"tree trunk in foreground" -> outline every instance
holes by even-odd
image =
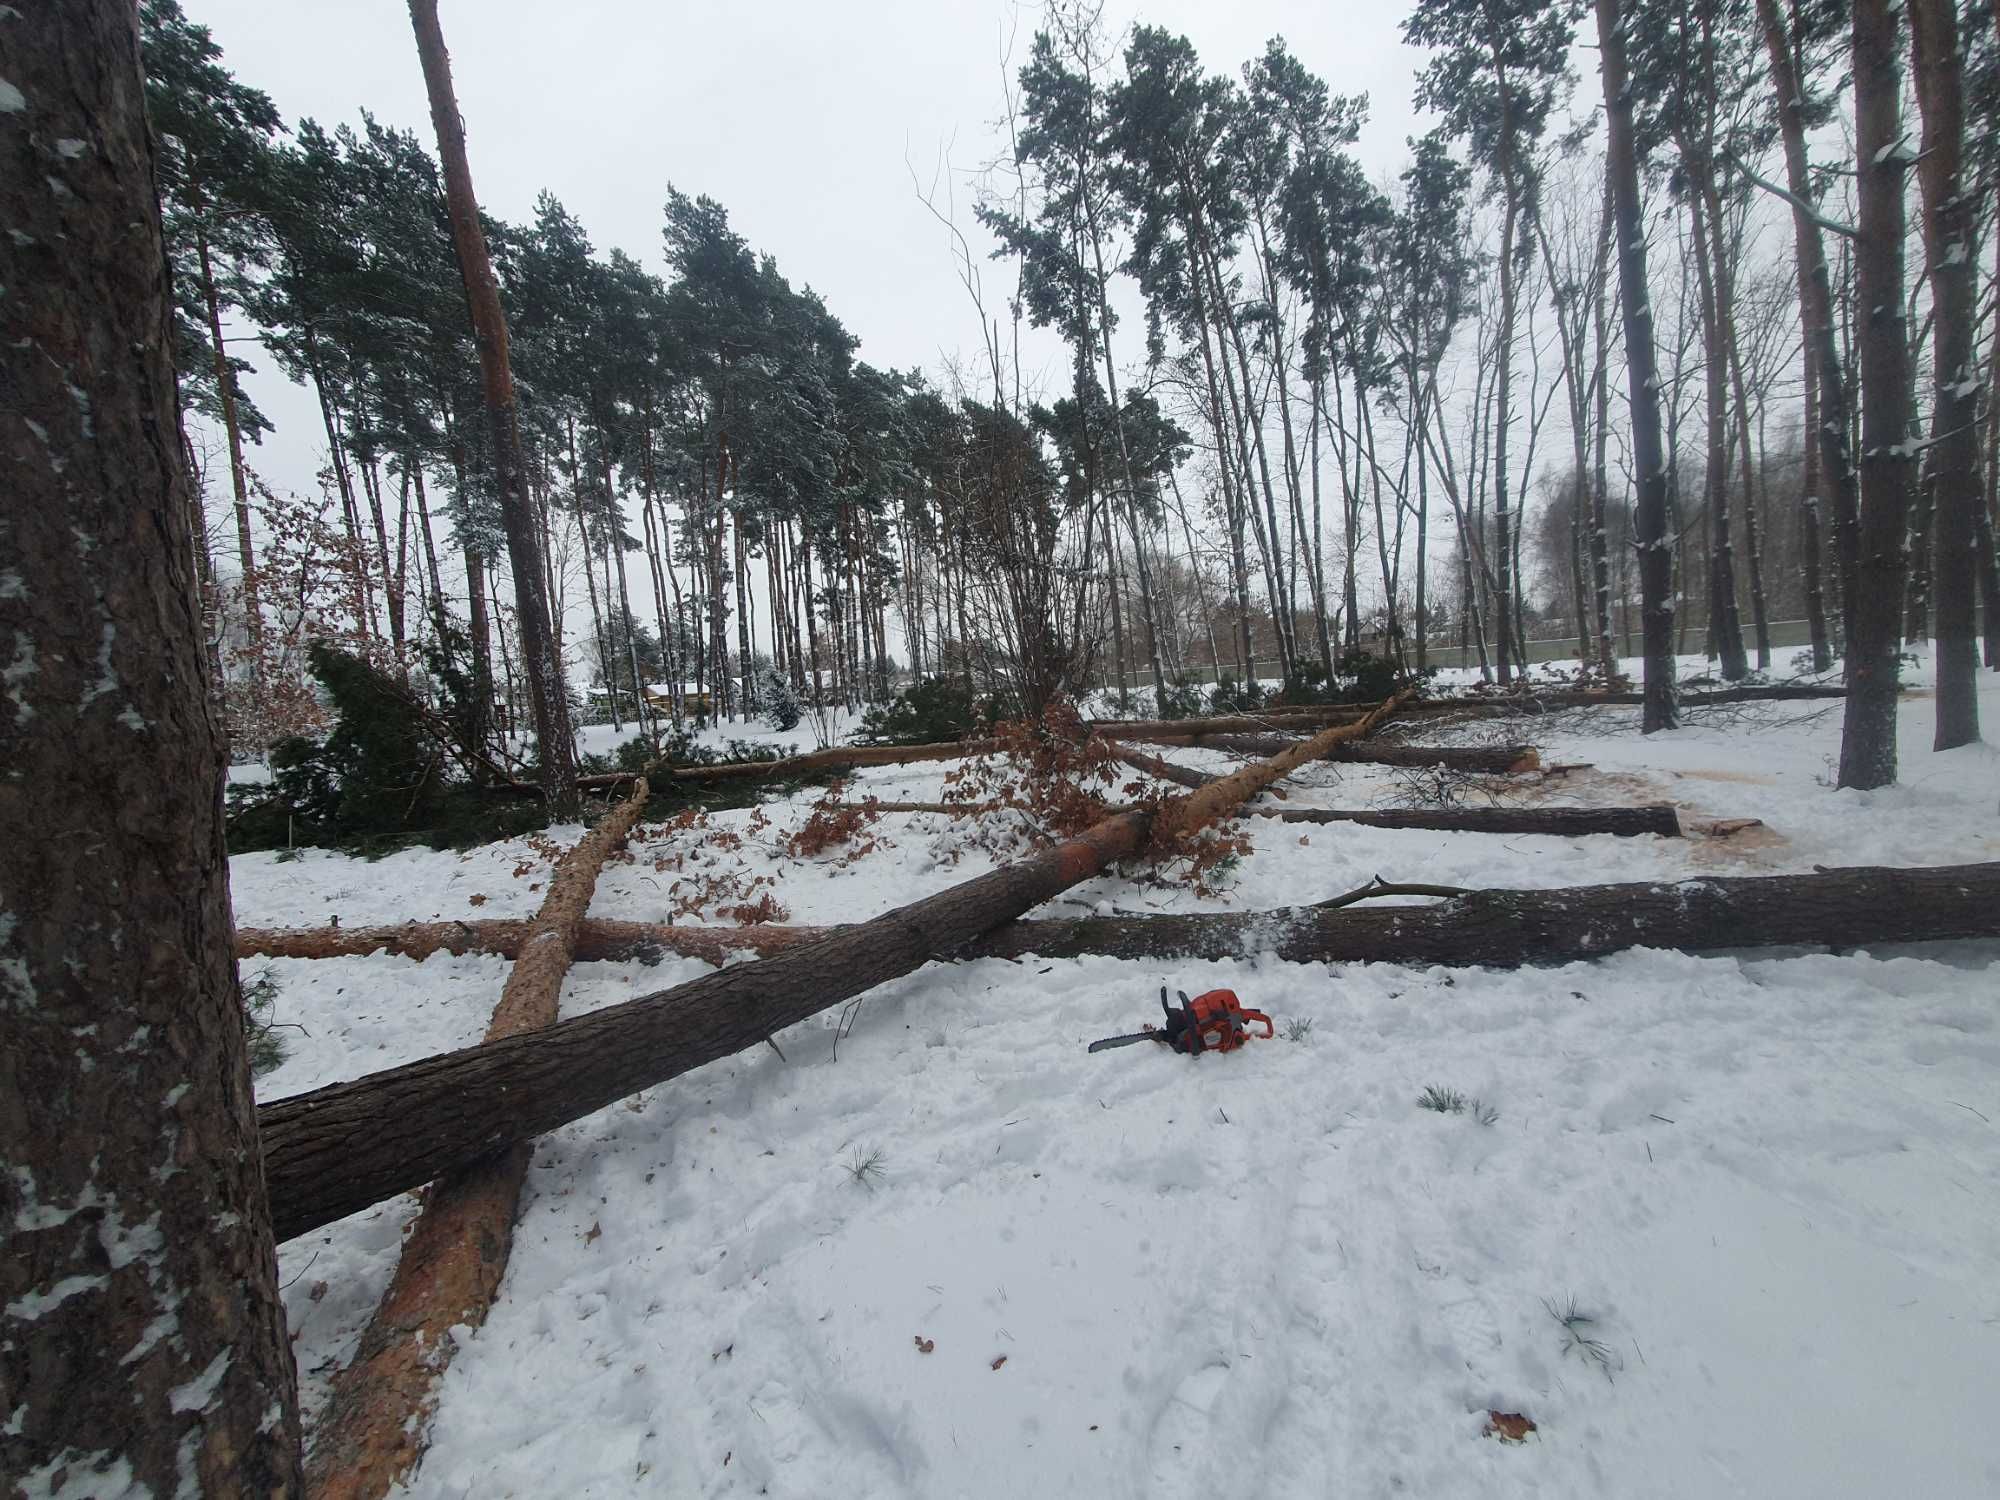
[[[710,930],[767,944],[779,954],[535,1033],[435,1057],[263,1107],[267,1163],[281,1237],[306,1231],[416,1184],[450,1165],[549,1129],[756,1042],[929,958],[1019,957],[1229,958],[1271,955],[1286,961],[1516,966],[1585,960],[1635,946],[1706,950],[1796,945],[1841,947],[2000,936],[2000,863],[1911,869],[1864,867],[1788,876],[1719,877],[1524,891],[1486,890],[1422,906],[1299,908],[1260,913],[1012,922],[982,936],[977,911],[1007,892],[1014,906],[1026,882],[1055,895],[1061,866],[1139,844],[1142,814],[1093,852],[1070,844],[949,891],[950,910],[922,902],[851,928]],[[860,955],[869,972],[854,977],[843,966],[847,954]],[[776,994],[778,979],[804,993]]]
[[[557,818],[574,818],[580,810],[575,749],[562,679],[559,627],[551,622],[549,603],[542,590],[542,546],[521,452],[506,319],[491,265],[469,167],[462,119],[458,110],[436,0],[408,0],[439,149],[454,244],[466,290],[480,366],[482,393],[492,435],[492,461],[516,595],[516,624],[536,732],[540,790]]]
[[[1975,520],[1984,502],[1979,466],[1980,375],[1975,344],[1978,315],[1978,270],[1975,249],[1980,205],[1962,186],[1963,92],[1959,24],[1955,0],[1912,0],[1910,7],[1917,95],[1924,122],[1919,167],[1934,316],[1935,387],[1930,458],[1936,490],[1933,529],[1936,682],[1934,750],[1951,749],[1980,739],[1977,680]]]
[[[1667,513],[1667,471],[1662,439],[1657,366],[1630,82],[1620,0],[1595,0],[1607,122],[1606,170],[1612,184],[1632,432],[1632,460],[1637,486],[1634,529],[1642,603],[1644,709],[1643,728],[1646,734],[1678,725],[1673,654],[1672,542]]]
[[[1366,733],[1395,709],[1394,699],[1367,720],[1335,729],[1160,807],[1117,814],[1061,845],[769,959],[722,970],[693,982],[527,1035],[508,1037],[264,1106],[265,1163],[280,1238],[289,1238],[460,1168],[709,1061],[758,1044],[778,1030],[965,947],[975,939],[1125,858],[1199,830],[1337,742]]]
[[[1856,305],[1859,310],[1862,425],[1859,551],[1846,660],[1846,705],[1838,777],[1838,786],[1866,789],[1892,784],[1897,776],[1896,705],[1899,682],[1898,652],[1907,565],[1905,527],[1916,463],[1911,417],[1910,355],[1904,318],[1904,178],[1909,159],[1902,137],[1896,13],[1887,0],[1857,0],[1852,10],[1859,224],[1855,253]]]
[[[506,1271],[522,1185],[532,1156],[532,1141],[525,1140],[432,1184],[421,1212],[403,1240],[398,1266],[349,1363],[335,1375],[309,1460],[308,1480],[314,1500],[378,1500],[409,1475],[427,1446],[438,1382],[456,1350],[456,1326],[482,1326]],[[485,1034],[488,1041],[538,1031],[556,1021],[561,984],[571,962],[605,857],[625,842],[647,799],[647,785],[641,779],[630,798],[604,817],[559,862],[538,915],[523,927],[515,962]]]
[[[130,0],[73,0],[14,11],[0,26],[0,365],[0,450],[7,464],[0,514],[0,640],[11,663],[0,704],[0,1301],[0,1488],[12,1495],[301,1495],[297,1390],[278,1289],[234,963],[221,801],[223,739],[208,681],[170,343],[170,301],[142,92],[138,28]]]

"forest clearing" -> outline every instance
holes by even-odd
[[[416,1],[72,0],[0,13],[0,1500],[558,1496],[1992,1496],[2000,1466],[1983,1426],[2000,1349],[2000,754],[1982,733],[2000,711],[2000,5],[1991,0],[1405,0],[1400,6],[1039,4],[702,7]]]

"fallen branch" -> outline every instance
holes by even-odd
[[[1473,894],[1466,888],[1429,884],[1387,882],[1378,874],[1371,881],[1340,896],[1315,904],[1313,909],[1322,911],[1338,909],[1366,900],[1395,896],[1414,896],[1454,898]]]
[[[433,1183],[422,1210],[404,1239],[397,1268],[349,1363],[336,1374],[308,1461],[307,1482],[315,1500],[377,1500],[408,1475],[423,1453],[436,1403],[435,1385],[456,1349],[452,1328],[483,1325],[506,1270],[519,1198],[533,1148],[525,1137],[494,1156],[458,1168]],[[486,1041],[528,1037],[556,1021],[560,989],[605,858],[626,840],[646,801],[648,786],[641,778],[630,798],[606,815],[557,864],[539,914],[524,926],[516,961],[486,1031]]]
[[[1112,752],[1119,761],[1160,779],[1195,789],[1201,788],[1218,779],[1213,775],[1189,768],[1180,766],[1121,744]]]
[[[523,1035],[505,1037],[260,1107],[259,1126],[276,1237],[284,1240],[489,1156],[704,1063],[757,1045],[786,1027],[940,957],[954,955],[987,933],[1120,860],[1150,848],[1171,853],[1255,793],[1341,742],[1368,732],[1398,706],[1394,699],[1364,721],[1333,729],[1149,811],[1114,814],[1076,838],[922,900],[753,963],[731,966],[683,985]]]

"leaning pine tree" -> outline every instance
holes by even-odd
[[[491,265],[469,169],[463,124],[458,111],[436,0],[408,0],[439,147],[454,241],[465,285],[478,352],[484,401],[491,433],[491,456],[516,593],[516,624],[522,665],[527,678],[539,758],[539,784],[553,814],[570,818],[580,810],[576,756],[561,675],[559,641],[540,582],[544,575],[541,543],[521,449],[506,320]]]

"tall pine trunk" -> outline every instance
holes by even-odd
[[[1917,98],[1924,120],[1919,168],[1935,323],[1933,338],[1936,390],[1929,457],[1935,482],[1934,591],[1936,631],[1936,713],[1934,749],[1942,750],[1977,741],[1980,731],[1976,689],[1975,594],[1976,519],[1983,506],[1978,445],[1980,385],[1975,336],[1978,307],[1976,243],[1978,203],[1962,184],[1963,94],[1961,43],[1955,0],[1910,0]]]
[[[434,0],[408,0],[439,148],[455,248],[466,290],[480,364],[483,395],[493,439],[493,466],[514,581],[520,653],[528,682],[538,751],[540,789],[554,816],[573,819],[579,811],[576,757],[568,707],[562,688],[559,642],[540,589],[542,545],[534,523],[522,458],[506,321],[492,270],[466,155],[464,130],[452,86],[449,61]]]
[[[1638,488],[1634,539],[1640,577],[1644,670],[1642,727],[1648,733],[1678,726],[1672,635],[1671,550],[1667,520],[1667,470],[1663,452],[1659,399],[1660,389],[1647,270],[1631,92],[1619,0],[1595,0],[1601,71],[1607,114],[1607,173],[1611,175],[1632,426],[1632,453]]]
[[[1765,40],[1792,204],[1802,319],[1817,395],[1817,420],[1807,438],[1818,445],[1820,477],[1832,499],[1844,643],[1852,639],[1852,613],[1858,557],[1859,488],[1852,439],[1852,388],[1836,337],[1836,304],[1819,221],[1811,206],[1811,177],[1804,136],[1805,105],[1799,68],[1779,0],[1756,0]],[[1809,490],[1806,503],[1816,509],[1819,495]],[[1816,514],[1809,529],[1817,531]]]
[[[1838,785],[1864,789],[1892,784],[1897,774],[1896,712],[1899,683],[1899,632],[1906,571],[1905,531],[1915,467],[1909,353],[1904,314],[1904,180],[1909,158],[1902,136],[1897,17],[1892,0],[1855,0],[1852,30],[1859,215],[1855,255],[1856,300],[1862,322],[1859,340],[1862,392],[1861,502],[1858,558],[1847,661],[1845,710]]]

